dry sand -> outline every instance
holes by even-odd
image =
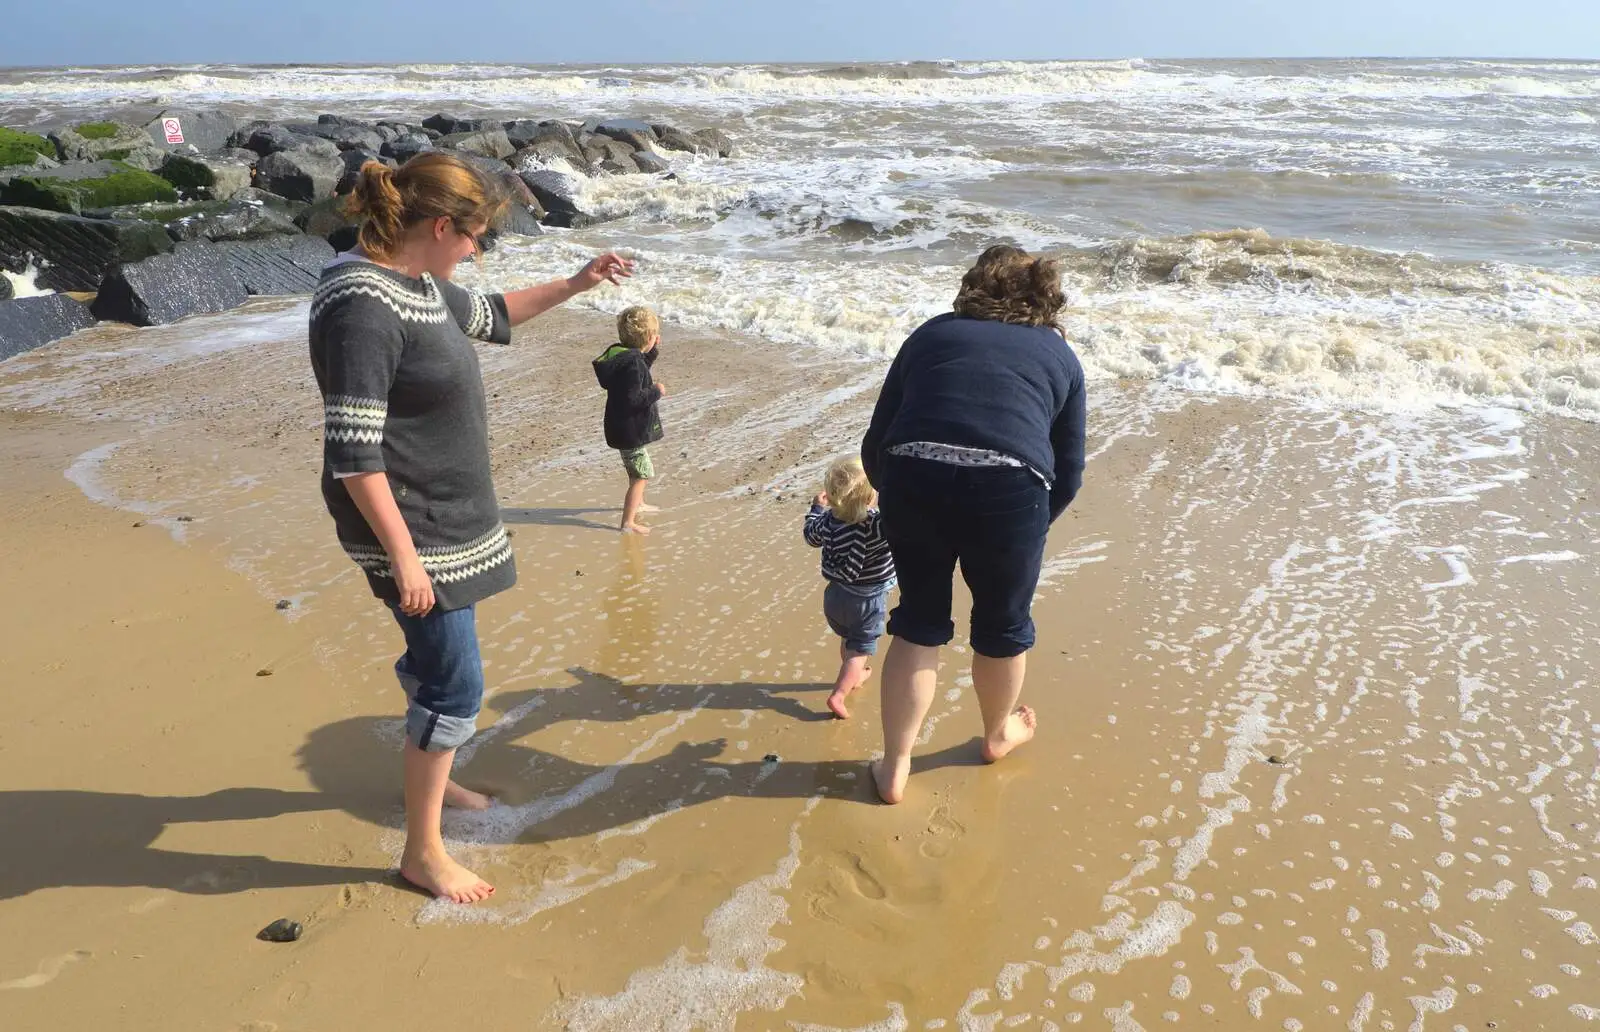
[[[651,500],[666,508],[647,542],[614,534],[623,476],[598,439],[599,396],[586,362],[606,341],[602,318],[555,312],[483,359],[494,408],[495,466],[519,560],[519,586],[480,608],[490,698],[458,777],[500,797],[496,809],[446,821],[459,852],[500,887],[489,906],[432,903],[397,884],[399,692],[388,671],[399,635],[336,546],[316,490],[321,411],[304,361],[303,306],[281,304],[162,331],[98,330],[0,366],[6,704],[0,714],[0,1029],[305,1030],[373,1028],[768,1029],[1066,1028],[1505,1029],[1579,1028],[1599,1015],[1600,727],[1596,713],[1594,426],[1497,412],[1384,415],[1188,395],[1137,384],[1094,384],[1091,465],[1081,500],[1053,531],[1026,697],[1042,719],[1037,741],[995,769],[977,763],[977,716],[961,648],[951,650],[907,803],[875,805],[862,763],[877,747],[875,682],[848,723],[822,719],[836,660],[799,519],[822,466],[860,434],[881,368],[669,329],[658,373],[672,388]],[[268,945],[253,935],[279,916],[305,922],[301,942]]]

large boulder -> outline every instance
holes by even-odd
[[[39,268],[37,281],[40,287],[58,291],[92,292],[98,289],[107,271],[117,265],[172,251],[174,243],[161,223],[141,220],[103,220],[23,207],[0,207],[0,266],[17,273],[32,264]]]
[[[0,204],[32,207],[77,214],[89,209],[158,201],[176,201],[177,193],[171,184],[147,171],[135,169],[116,161],[98,161],[63,165],[58,168],[33,170],[29,175],[13,177],[0,186]]]
[[[345,169],[337,153],[331,156],[308,149],[271,152],[256,165],[254,186],[289,199],[311,202],[333,196]]]
[[[581,228],[602,220],[578,208],[578,202],[579,184],[576,178],[551,169],[530,167],[518,173],[546,211],[542,221],[546,225],[565,228]]]
[[[223,201],[228,200],[250,186],[253,180],[253,165],[233,161],[188,155],[174,151],[167,154],[157,174],[170,183],[186,196]]]
[[[535,202],[535,197],[513,169],[506,162],[470,153],[457,153],[457,157],[480,173],[493,189],[498,190],[503,198],[510,201],[531,204]]]
[[[37,158],[44,157],[50,159],[53,164],[57,154],[56,146],[43,136],[11,129],[0,127],[0,168],[19,165],[34,166]]]
[[[627,144],[612,138],[596,137],[607,154],[600,162],[601,169],[612,174],[630,174],[639,172],[639,167],[634,159],[635,151]]]
[[[59,157],[65,162],[92,162],[102,160],[117,160],[146,171],[159,167],[165,155],[163,149],[155,145],[143,129],[114,122],[82,123],[74,128],[61,129],[51,133],[50,138],[57,148]]]
[[[52,294],[42,296],[0,301],[0,361],[60,339],[94,324],[94,319],[88,307],[75,299],[62,294]]]
[[[335,255],[335,249],[326,241],[318,237],[300,236],[260,241],[223,243],[216,245],[216,249],[225,255],[233,271],[251,296],[288,296],[313,293],[323,269]]]
[[[391,158],[402,164],[418,154],[435,148],[433,140],[423,133],[407,133],[381,145],[379,152],[381,156]]]
[[[523,204],[516,202],[510,202],[505,207],[491,229],[499,234],[512,234],[526,236],[538,236],[544,232],[540,222],[545,214],[542,208]]]
[[[144,130],[157,147],[167,149],[185,145],[194,147],[202,154],[215,155],[228,148],[232,138],[239,128],[239,123],[233,116],[214,110],[168,109],[144,126]],[[181,139],[169,142],[169,131],[174,121]]]
[[[657,124],[652,126],[657,136],[657,145],[660,150],[716,155],[716,148],[708,145],[691,133],[669,125]]]
[[[90,310],[96,317],[144,326],[165,325],[193,315],[227,311],[244,304],[248,297],[245,286],[234,271],[225,254],[208,242],[190,242],[177,245],[172,253],[150,257],[139,262],[117,266],[102,284]]]
[[[339,148],[333,141],[317,136],[296,132],[291,128],[276,124],[252,124],[241,140],[238,133],[235,137],[244,149],[250,150],[264,158],[274,153],[289,151],[304,151],[332,159],[339,157]],[[242,128],[241,135],[247,131]]]
[[[508,136],[515,145],[521,140],[518,151],[509,159],[514,166],[530,155],[543,164],[561,161],[571,166],[576,171],[587,173],[590,164],[568,128],[562,122],[542,123],[531,132],[513,136],[509,131]]]
[[[374,128],[368,126],[348,125],[317,125],[308,127],[308,134],[330,141],[341,151],[356,149],[377,152],[387,140],[386,136]]]
[[[504,130],[494,129],[476,132],[449,134],[436,141],[439,147],[450,148],[460,152],[475,154],[502,161],[516,152]]]
[[[655,131],[649,124],[635,120],[609,120],[601,123],[593,130],[595,134],[608,137],[627,145],[630,151],[652,150],[657,140]]]
[[[697,131],[694,135],[702,144],[714,152],[717,156],[725,158],[733,156],[736,148],[732,139],[719,129],[713,128],[706,128]]]
[[[671,167],[669,162],[658,154],[646,151],[638,151],[631,157],[639,172],[654,174],[670,171]]]
[[[358,228],[360,219],[350,218],[346,211],[347,197],[337,197],[317,202],[294,217],[294,225],[302,232],[310,236],[328,239],[344,230]]]
[[[423,120],[422,127],[444,136],[455,134],[479,132],[492,124],[488,120],[480,118],[461,118],[440,113]]]
[[[61,164],[53,158],[42,154],[34,153],[20,163],[9,165],[0,166],[0,184],[4,184],[14,178],[29,175],[35,171],[58,168]]]
[[[577,145],[584,157],[586,163],[590,166],[598,166],[611,157],[613,145],[627,149],[625,145],[620,144],[608,137],[601,136],[592,134],[579,134],[576,138]]]
[[[237,199],[223,202],[211,202],[170,220],[165,224],[168,234],[178,241],[204,240],[214,242],[237,240],[253,240],[299,235],[301,231],[295,222],[284,212],[256,201]]]

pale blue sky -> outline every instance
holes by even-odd
[[[919,58],[1017,58],[1300,56],[1472,56],[1600,58],[1600,0],[968,0],[607,0],[561,3],[539,0],[475,0],[471,3],[364,0],[277,0],[267,4],[188,0],[7,0],[0,24],[0,65],[119,64],[123,63],[481,61],[512,62],[707,62],[887,60]]]

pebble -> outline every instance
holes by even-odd
[[[780,762],[780,755],[773,753],[769,753],[764,756],[763,761],[765,763],[775,763]]]
[[[134,529],[142,528],[146,525],[144,521],[138,521],[131,525]]]
[[[260,668],[256,673],[256,677],[267,677],[273,675],[273,670],[269,668]]]
[[[303,926],[299,922],[286,918],[282,918],[273,922],[261,930],[257,937],[264,941],[284,943],[297,941],[303,935]]]
[[[279,599],[276,603],[275,608],[281,611],[290,609],[292,606],[292,602],[288,599]]]
[[[1278,755],[1274,754],[1267,758],[1267,763],[1274,765],[1285,765],[1286,761]]]
[[[190,523],[194,522],[194,517],[185,515],[181,515],[175,518],[176,522],[181,523]]]

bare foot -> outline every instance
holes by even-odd
[[[494,888],[474,873],[463,867],[440,849],[416,857],[404,856],[400,868],[401,876],[415,886],[440,898],[463,904],[476,902],[486,899],[494,893]]]
[[[1019,746],[1031,740],[1035,733],[1037,720],[1035,712],[1028,706],[1022,705],[1009,715],[1001,730],[998,741],[986,739],[982,751],[983,759],[988,763],[993,763],[1003,758]]]
[[[892,772],[885,772],[886,759],[873,760],[869,766],[877,793],[884,803],[892,805],[898,804],[903,800],[910,771],[909,757]]]
[[[466,788],[458,784],[454,780],[450,780],[447,784],[444,795],[444,805],[448,807],[470,810],[487,810],[493,803],[492,797]]]
[[[837,719],[849,719],[850,714],[845,702],[852,689],[847,689],[836,687],[830,695],[827,701],[827,706]]]
[[[620,529],[622,533],[627,534],[629,533],[641,535],[648,535],[650,532],[650,527],[636,523],[626,524],[622,525]]]

